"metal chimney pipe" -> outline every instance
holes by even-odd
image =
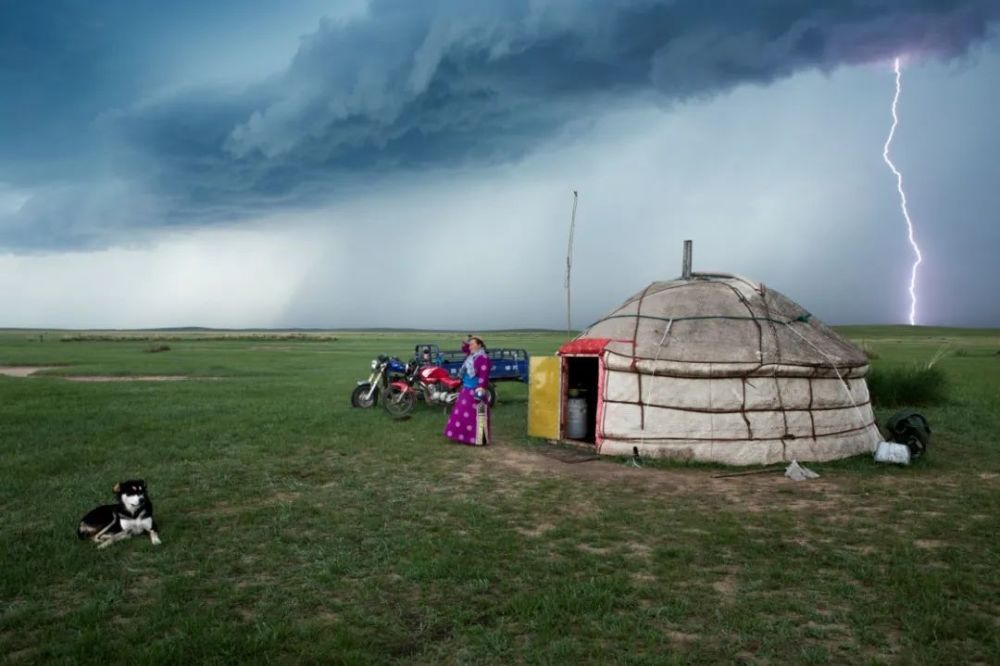
[[[692,276],[692,240],[685,240],[684,243],[683,257],[682,274],[682,279],[686,280],[690,280]]]

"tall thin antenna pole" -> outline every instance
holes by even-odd
[[[571,278],[572,256],[575,221],[577,206],[578,193],[575,189],[573,192],[573,203],[566,261],[566,275],[565,282],[566,292],[567,318],[566,323],[567,329],[567,338],[571,333]]]

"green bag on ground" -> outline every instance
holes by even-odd
[[[889,441],[904,444],[909,448],[913,458],[919,457],[925,453],[929,444],[931,432],[930,426],[924,416],[912,409],[904,409],[893,414],[888,420],[885,425]]]

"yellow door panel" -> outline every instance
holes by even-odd
[[[541,357],[533,355],[530,359],[530,372],[528,423],[528,435],[555,440],[560,438],[561,409],[562,401],[562,359],[557,356]]]

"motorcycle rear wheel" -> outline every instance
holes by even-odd
[[[382,397],[382,404],[386,411],[394,418],[403,418],[409,415],[413,410],[415,406],[415,394],[413,390],[404,391],[398,387],[392,386],[386,388]]]
[[[370,408],[374,406],[378,403],[379,396],[379,392],[377,388],[371,394],[369,399],[368,394],[371,389],[371,384],[366,382],[358,385],[353,391],[351,395],[351,406],[357,408]]]

